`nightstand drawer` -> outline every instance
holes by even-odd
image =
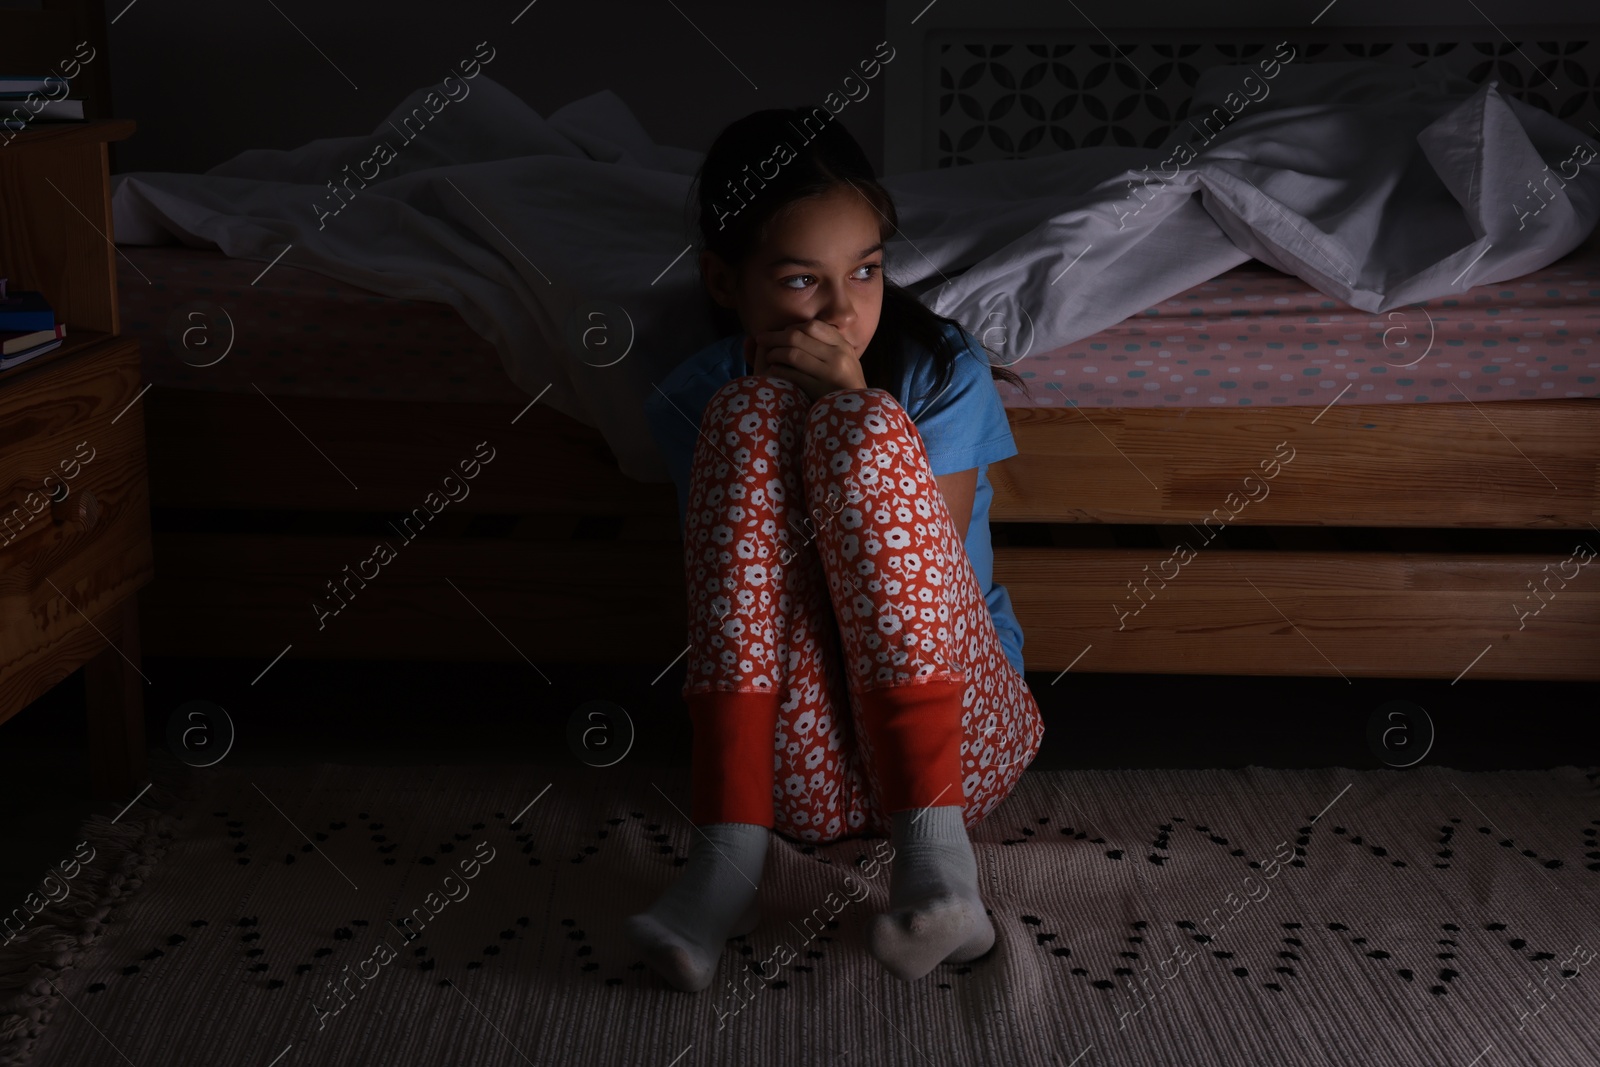
[[[138,345],[132,341],[111,340],[31,369],[25,365],[0,376],[0,680],[8,691],[18,685],[30,690],[53,684],[79,665],[58,653],[67,645],[82,645],[81,631],[153,578],[142,402],[132,403],[142,387]]]

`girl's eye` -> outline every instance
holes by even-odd
[[[807,274],[786,277],[779,283],[785,287],[797,290],[805,288],[815,281],[815,276]],[[883,264],[867,264],[856,269],[857,281],[869,281],[874,276],[873,272],[881,273]],[[862,272],[868,272],[864,278],[860,276]]]

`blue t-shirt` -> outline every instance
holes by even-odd
[[[994,384],[986,352],[964,331],[948,325],[944,328],[958,352],[946,389],[932,396],[935,373],[932,354],[924,351],[903,366],[890,390],[911,417],[923,440],[932,474],[940,476],[978,468],[977,483],[965,547],[995,626],[1003,652],[1019,673],[1023,670],[1023,636],[1005,586],[993,584],[993,558],[989,522],[992,488],[987,477],[987,465],[1019,454],[1001,400]],[[684,526],[691,471],[701,416],[712,395],[729,381],[749,373],[743,354],[743,334],[735,334],[711,344],[675,367],[645,399],[645,419],[676,485],[681,530]]]

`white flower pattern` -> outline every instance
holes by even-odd
[[[728,382],[711,398],[702,417],[686,511],[685,558],[690,645],[684,692],[773,689],[779,696],[773,750],[774,830],[796,841],[823,843],[890,830],[870,749],[854,726],[861,691],[938,680],[963,680],[961,768],[965,824],[980,822],[1008,795],[1039,750],[1045,728],[1035,699],[1002,650],[977,580],[927,462],[920,432],[891,392],[875,388],[837,390],[815,402],[786,380],[749,375]]]

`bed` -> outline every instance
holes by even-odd
[[[1025,666],[1057,683],[1067,671],[1361,677],[1588,679],[1600,678],[1600,584],[1582,569],[1600,542],[1600,349],[1600,239],[1593,233],[1579,249],[1535,272],[1383,317],[1340,307],[1299,279],[1250,261],[1086,339],[1018,362],[1033,395],[999,384],[1021,455],[994,467],[995,579],[1008,587],[1025,634]],[[625,476],[601,432],[548,407],[509,379],[495,351],[445,305],[383,297],[284,263],[271,268],[198,248],[126,248],[118,263],[123,329],[143,346],[156,580],[142,595],[143,646],[150,655],[241,657],[268,673],[282,657],[597,662],[615,659],[618,633],[632,660],[671,669],[685,649],[684,595],[673,489]],[[951,51],[979,54],[989,79],[1006,47],[1094,48],[1092,32],[962,25],[954,4],[904,30],[904,62],[885,83],[890,169],[973,164],[1009,143],[985,120],[977,137],[950,126]],[[1346,397],[1337,377],[1354,360],[1384,364],[1396,384],[1379,395]],[[494,456],[466,494],[401,525],[484,448]],[[1165,31],[1139,43],[1180,69],[1192,35]],[[1258,31],[1219,32],[1206,47],[1237,56],[1267,39]],[[1276,357],[1240,359],[1233,349],[1262,330],[1275,332]],[[1126,90],[1101,80],[1099,112],[1110,116]],[[1342,31],[1305,31],[1300,37],[1334,49]],[[1503,78],[1499,58],[1466,71]],[[390,544],[392,558],[373,571],[376,543]],[[906,26],[905,5],[890,4],[891,26]],[[1455,36],[1467,51],[1486,31]]]

